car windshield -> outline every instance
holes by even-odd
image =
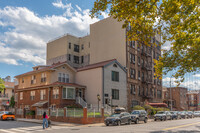
[[[156,114],[164,114],[164,112],[159,112]]]
[[[119,114],[113,114],[109,117],[119,117],[121,115]]]
[[[11,112],[6,112],[7,115],[13,115],[13,113]]]
[[[134,111],[130,114],[139,114],[139,111]]]

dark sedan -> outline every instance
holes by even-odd
[[[120,126],[122,124],[131,124],[131,119],[130,114],[126,112],[124,112],[117,114],[113,114],[105,119],[104,122],[106,126],[113,125],[119,125]]]
[[[170,111],[170,112],[172,115],[172,120],[177,119],[181,119],[181,118],[180,114],[176,111]]]

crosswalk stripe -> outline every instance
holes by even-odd
[[[23,130],[15,129],[14,129],[10,129],[8,130],[14,131],[27,133],[31,133]]]
[[[7,131],[9,130],[0,129],[0,132],[3,133],[1,132],[8,133],[15,133],[17,132]]]

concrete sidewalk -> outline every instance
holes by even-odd
[[[66,126],[70,127],[81,126],[81,124],[68,123],[60,122],[51,121],[51,124],[57,126]],[[42,124],[43,122],[43,120],[33,119],[29,119],[17,118],[16,121],[26,122],[35,123]]]

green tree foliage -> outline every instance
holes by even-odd
[[[3,91],[5,87],[4,82],[4,80],[0,78],[0,91]]]
[[[15,104],[14,96],[12,96],[10,100],[10,107],[14,108]]]
[[[107,11],[109,8],[109,16],[111,16],[119,21],[124,21],[123,29],[131,25],[131,29],[126,33],[130,40],[138,41],[146,45],[150,45],[150,41],[152,36],[156,35],[156,32],[162,36],[162,42],[159,44],[152,44],[155,45],[163,45],[166,41],[170,41],[171,48],[163,51],[163,55],[159,58],[159,62],[155,60],[156,66],[155,65],[156,72],[156,76],[159,77],[174,69],[177,70],[175,75],[173,76],[177,78],[177,80],[179,76],[183,82],[185,73],[190,72],[198,71],[200,67],[200,17],[200,0],[96,0],[93,8],[91,11],[91,17],[99,16],[102,11]]]

